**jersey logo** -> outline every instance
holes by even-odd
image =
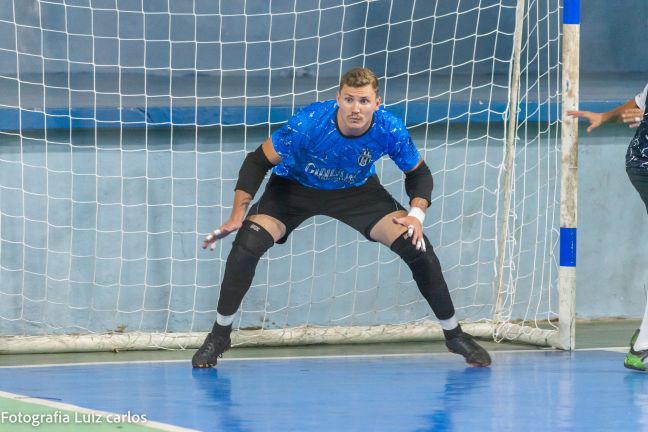
[[[358,164],[361,166],[365,166],[369,163],[371,162],[372,158],[370,151],[368,149],[364,149],[361,154],[358,158]]]

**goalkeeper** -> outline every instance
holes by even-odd
[[[438,258],[423,231],[424,214],[430,203],[433,184],[431,173],[419,153],[402,121],[380,107],[377,77],[367,68],[353,68],[343,75],[335,100],[313,103],[292,116],[290,121],[244,159],[235,189],[234,202],[230,218],[204,239],[203,248],[213,247],[217,241],[238,230],[226,264],[217,309],[217,318],[212,330],[191,360],[193,367],[211,367],[229,347],[233,318],[250,286],[260,257],[275,243],[284,243],[291,232],[305,220],[316,215],[330,216],[356,229],[368,239],[384,244],[401,257],[409,267],[420,291],[440,321],[449,351],[462,355],[472,366],[489,366],[491,361],[490,355],[460,328]],[[410,200],[409,212],[389,194],[379,182],[373,164],[387,154],[405,174],[405,188]],[[261,197],[248,211],[248,207],[270,168],[272,174]]]
[[[632,184],[639,194],[648,212],[648,120],[645,115],[645,111],[648,94],[648,83],[643,91],[625,103],[609,111],[602,113],[598,113],[587,111],[568,111],[567,114],[573,117],[581,117],[587,119],[590,124],[587,130],[589,132],[603,124],[612,121],[620,121],[627,124],[632,128],[638,128],[626,152],[626,172]],[[630,349],[624,360],[624,367],[642,371],[648,371],[648,306],[647,304],[640,328],[635,331],[630,342]]]

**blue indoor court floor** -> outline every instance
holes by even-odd
[[[193,370],[187,360],[157,362],[91,363],[0,368],[1,412],[21,410],[13,402],[42,402],[51,410],[82,408],[104,413],[117,413],[146,419],[167,430],[238,431],[620,431],[648,430],[648,375],[623,369],[624,353],[619,350],[589,349],[571,352],[547,351],[494,351],[492,368],[480,369],[466,367],[459,356],[442,353],[432,354],[263,358],[227,358],[220,361],[218,368]],[[142,425],[125,421],[118,431]],[[92,424],[77,424],[77,430],[95,430]],[[56,424],[43,425],[40,430],[56,430]],[[6,420],[0,430],[8,430]]]

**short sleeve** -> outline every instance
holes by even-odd
[[[272,141],[274,149],[282,158],[285,162],[291,160],[291,155],[300,148],[303,141],[308,139],[307,138],[303,131],[308,129],[306,124],[307,117],[304,112],[304,109],[302,111],[295,113],[284,126],[277,130],[272,135]]]
[[[388,155],[402,171],[409,171],[415,167],[420,158],[420,154],[409,133],[404,123],[399,118],[392,116],[389,123],[389,128],[388,132],[392,139],[388,151]]]

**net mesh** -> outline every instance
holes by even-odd
[[[519,109],[509,106],[516,0],[474,0],[455,2],[411,0],[239,1],[0,0],[0,323],[0,345],[41,335],[53,340],[62,335],[88,336],[90,350],[102,346],[98,335],[143,340],[143,346],[158,347],[175,335],[189,335],[190,346],[211,328],[231,238],[221,242],[213,253],[199,249],[201,238],[229,217],[238,170],[245,156],[304,104],[334,97],[341,74],[350,67],[367,66],[378,75],[385,107],[403,118],[434,176],[436,191],[424,226],[444,269],[460,321],[490,324],[483,333],[493,333],[492,323],[526,324],[523,333],[556,326],[558,212],[560,59],[560,8],[558,0],[528,1],[523,23]],[[262,260],[235,322],[242,343],[291,343],[293,333],[318,334],[311,340],[371,340],[373,334],[407,337],[401,326],[426,330],[435,319],[410,277],[409,271],[393,253],[334,220],[318,216],[299,227],[285,245],[274,246]],[[507,118],[518,115],[510,209],[502,209]],[[401,173],[389,159],[376,164],[382,182],[401,203],[407,203]],[[496,250],[503,220],[509,222],[505,251]],[[502,286],[495,284],[499,253],[506,255]]]

